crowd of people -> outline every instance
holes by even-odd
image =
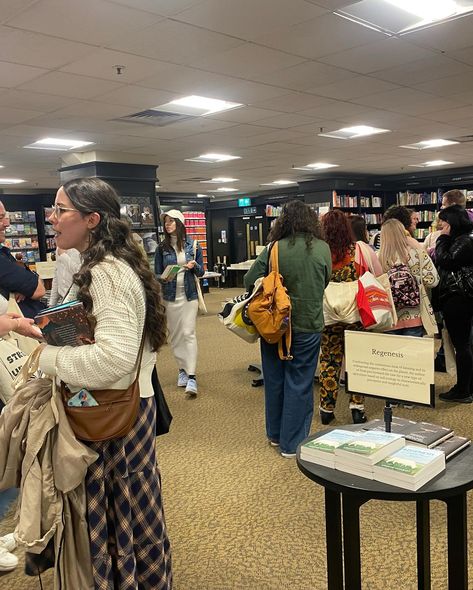
[[[59,347],[40,342],[37,354],[40,371],[62,383],[62,392],[130,391],[137,384],[139,395],[136,417],[125,435],[81,441],[88,455],[93,458],[83,477],[88,563],[80,565],[91,588],[117,590],[170,590],[172,586],[172,560],[161,495],[161,480],[155,452],[156,420],[156,390],[152,376],[158,352],[168,338],[177,366],[177,383],[191,398],[197,395],[197,346],[198,280],[205,272],[200,244],[187,238],[182,211],[172,209],[162,215],[164,238],[157,248],[153,271],[126,221],[120,218],[119,198],[112,186],[97,178],[83,178],[67,182],[58,190],[50,220],[56,233],[58,265],[49,305],[76,300],[82,302],[94,334],[93,342],[85,346]],[[294,457],[299,443],[309,435],[314,411],[314,377],[320,380],[318,410],[322,424],[333,422],[343,369],[345,330],[364,330],[362,322],[342,319],[324,326],[324,291],[331,282],[348,289],[367,271],[377,277],[394,272],[408,278],[408,290],[395,300],[397,322],[388,332],[392,334],[421,337],[425,334],[418,293],[425,288],[436,312],[445,324],[456,352],[457,382],[451,390],[439,396],[447,402],[473,403],[473,358],[471,344],[471,324],[473,317],[473,226],[461,191],[448,191],[444,196],[436,227],[425,247],[414,238],[416,216],[404,206],[391,206],[384,214],[382,228],[371,246],[363,217],[333,209],[320,219],[310,207],[297,199],[286,203],[270,231],[268,243],[243,279],[249,292],[258,280],[268,274],[271,244],[278,243],[278,267],[291,302],[292,345],[289,359],[281,359],[277,344],[260,339],[265,392],[266,439],[286,458]],[[0,337],[12,331],[41,342],[41,334],[32,319],[43,306],[44,285],[36,274],[18,264],[4,245],[0,249]],[[26,557],[26,572],[33,575],[55,564],[54,555]],[[363,396],[351,394],[348,401],[354,424],[367,421]],[[0,538],[0,558],[7,568],[16,564],[9,551],[16,540],[10,535]],[[1,438],[11,417],[8,403],[0,419],[0,444],[8,446],[10,442]],[[0,240],[3,244],[9,216],[0,202]],[[21,312],[12,312],[7,303],[15,300]]]

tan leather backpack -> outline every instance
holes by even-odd
[[[278,343],[278,352],[281,360],[293,360],[290,353],[291,341],[291,302],[286,288],[283,284],[283,277],[279,274],[278,259],[278,244],[276,240],[270,248],[269,261],[269,273],[263,278],[259,292],[254,296],[248,305],[248,315],[262,338],[270,344]]]

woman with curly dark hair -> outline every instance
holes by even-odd
[[[276,221],[268,237],[268,242],[278,242],[278,260],[279,270],[291,300],[292,344],[291,348],[292,360],[280,360],[278,353],[278,345],[268,343],[261,337],[261,350],[265,392],[266,422],[266,434],[270,444],[279,448],[281,455],[286,458],[294,457],[299,443],[308,436],[313,414],[313,381],[316,368],[320,344],[320,336],[323,326],[323,293],[331,273],[330,253],[327,245],[322,239],[317,215],[301,201],[290,201],[283,208],[282,214]],[[267,273],[269,248],[266,246],[244,278],[246,288],[251,289],[257,279]]]
[[[332,261],[332,275],[330,280],[336,282],[349,282],[356,281],[367,269],[377,277],[382,274],[381,267],[373,250],[366,243],[359,241],[355,243],[348,216],[340,210],[335,209],[328,212],[322,219],[322,226],[324,237],[330,248]],[[344,355],[344,330],[362,330],[362,324],[358,322],[349,324],[339,322],[326,326],[323,331],[321,347],[319,380],[320,386],[320,416],[323,424],[328,424],[335,418],[334,411],[338,394],[340,374]],[[354,423],[362,423],[366,421],[366,416],[364,410],[364,396],[356,394],[351,394],[349,403]]]
[[[141,588],[170,589],[172,585],[171,558],[162,505],[160,475],[156,462],[155,448],[156,407],[152,385],[152,373],[155,367],[156,353],[165,342],[166,332],[164,309],[161,299],[160,286],[132,235],[128,224],[120,219],[120,203],[115,191],[108,183],[96,178],[83,178],[66,182],[58,191],[50,220],[56,233],[57,246],[64,249],[76,248],[82,255],[82,266],[74,276],[73,285],[65,301],[77,299],[82,301],[94,328],[95,343],[77,347],[44,346],[40,359],[40,367],[46,374],[55,375],[74,393],[83,388],[93,391],[103,389],[126,389],[134,381],[140,345],[144,337],[144,347],[139,375],[140,405],[137,420],[129,433],[123,437],[101,442],[87,443],[99,456],[89,468],[86,477],[87,515],[93,576],[96,589],[131,590]],[[79,564],[86,570],[91,564]]]

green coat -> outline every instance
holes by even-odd
[[[291,245],[289,237],[278,241],[279,255],[278,260],[280,273],[283,277],[283,282],[291,299],[292,309],[292,327],[294,331],[310,333],[322,332],[324,326],[323,311],[323,293],[330,279],[332,270],[331,257],[329,246],[322,240],[316,239],[312,240],[310,249],[306,249],[305,234],[296,234],[295,243]],[[268,252],[267,246],[256,260],[244,278],[245,289],[250,289],[258,278],[265,275],[267,270]]]

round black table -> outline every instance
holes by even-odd
[[[429,500],[443,500],[447,507],[448,565],[448,590],[468,590],[467,546],[467,491],[473,488],[473,450],[471,446],[461,452],[447,463],[446,471],[439,475],[415,492],[357,476],[302,460],[300,460],[300,445],[297,451],[297,464],[302,473],[325,488],[325,507],[328,582],[327,590],[361,590],[361,566],[359,509],[363,504],[372,499],[391,501],[416,501],[417,550],[418,590],[431,589],[430,550],[430,521]],[[303,444],[333,429],[327,429],[307,438]],[[337,427],[346,430],[359,430],[359,426],[349,425]]]

